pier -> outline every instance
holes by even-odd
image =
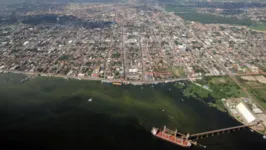
[[[243,125],[232,127],[221,129],[209,131],[198,133],[189,135],[189,138],[194,138],[198,139],[199,138],[208,137],[209,135],[213,136],[215,135],[219,135],[220,133],[224,134],[222,133],[233,131],[244,129],[244,128],[256,126],[262,122],[260,121],[254,124],[247,125]]]
[[[187,147],[190,147],[191,145],[195,145],[200,146],[205,148],[206,146],[203,145],[198,143],[197,140],[203,138],[205,138],[209,136],[213,136],[221,134],[226,133],[233,131],[238,131],[245,128],[250,128],[258,125],[262,123],[262,121],[258,121],[252,124],[241,125],[237,126],[220,129],[203,132],[199,133],[191,134],[185,134],[181,133],[176,130],[173,130],[175,131],[166,128],[166,126],[164,126],[163,130],[160,130],[156,128],[153,128],[152,131],[153,135],[154,135],[164,140],[169,141],[170,138],[170,142],[171,142],[180,146],[184,146],[183,143],[183,142],[192,144],[189,146],[187,144]],[[154,130],[159,130],[158,134],[157,131],[155,134]],[[172,142],[171,139],[174,139],[175,142]],[[176,142],[177,139],[181,141],[180,142]],[[265,136],[264,134],[263,138]],[[172,137],[174,136],[175,138]]]

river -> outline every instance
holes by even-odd
[[[227,114],[210,107],[194,99],[184,97],[181,91],[172,84],[163,84],[140,86],[116,86],[109,84],[105,84],[95,81],[64,80],[64,79],[44,77],[37,77],[24,83],[19,82],[26,76],[15,74],[0,74],[0,115],[2,119],[0,126],[0,136],[5,145],[10,149],[72,149],[102,149],[131,150],[140,149],[159,150],[184,149],[177,146],[155,138],[149,133],[152,126],[161,128],[165,125],[172,129],[176,128],[181,132],[195,133],[215,129],[239,125],[236,121]],[[201,144],[206,145],[208,150],[259,150],[266,146],[266,141],[259,134],[252,132],[248,129],[244,130],[199,140]],[[190,149],[203,149],[199,147],[193,147]],[[88,101],[91,97],[92,101]]]

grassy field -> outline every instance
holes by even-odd
[[[188,84],[188,86],[182,88],[185,90],[183,92],[185,96],[190,97],[196,98],[204,103],[209,104],[209,106],[216,107],[221,110],[224,111],[226,110],[223,105],[223,104],[220,99],[227,98],[245,97],[246,96],[243,91],[239,88],[237,84],[236,84],[228,77],[207,77],[202,80],[198,80],[196,83],[192,84]],[[180,85],[175,85],[179,88],[180,88]],[[204,86],[206,87],[204,89],[203,85]]]
[[[254,25],[249,26],[250,29],[255,30],[262,31],[266,31],[266,23],[261,22],[259,23],[258,23]]]
[[[176,15],[180,16],[186,20],[194,21],[203,23],[204,24],[210,24],[214,23],[221,24],[232,24],[239,25],[250,26],[252,25],[252,21],[248,19],[242,19],[242,20],[232,17],[223,17],[209,14],[205,14],[199,13],[194,9],[193,8],[189,8],[177,7],[173,5],[169,5],[166,7],[166,11],[170,12],[174,12]]]
[[[216,99],[228,98],[239,97],[244,97],[245,95],[244,93],[233,80],[229,77],[213,77],[211,78],[207,77],[200,81],[197,82],[202,85],[206,85],[212,90],[211,95],[213,97]]]
[[[199,22],[205,24],[210,24],[214,23],[221,24],[226,24],[241,25],[246,26],[253,30],[264,31],[266,31],[266,23],[264,22],[259,22],[255,23],[253,22],[249,19],[238,19],[234,17],[225,17],[208,14],[206,14],[198,13],[195,9],[191,8],[182,7],[178,7],[174,5],[169,5],[165,8],[169,12],[173,12],[177,15],[180,16],[186,20],[194,21]]]
[[[266,88],[261,88],[263,89],[250,89],[249,91],[258,101],[261,105],[261,106],[265,108],[263,109],[266,109]]]
[[[243,79],[242,80],[239,76],[238,79],[243,87],[247,89],[252,96],[260,103],[262,107],[264,107],[265,110],[266,108],[266,84],[259,83],[258,81],[248,81]]]
[[[171,69],[174,75],[178,77],[186,77],[186,75],[184,71],[184,67],[182,66],[178,67],[172,67]]]

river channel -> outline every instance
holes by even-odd
[[[180,132],[187,133],[193,133],[239,125],[239,123],[232,118],[226,113],[210,107],[192,98],[186,98],[179,89],[175,88],[174,83],[168,84],[147,85],[139,86],[128,85],[116,86],[109,84],[96,81],[67,80],[57,78],[41,77],[40,76],[23,83],[19,82],[26,76],[15,74],[0,74],[0,115],[2,119],[0,125],[0,136],[5,145],[10,149],[72,149],[104,149],[127,150],[145,149],[152,150],[161,150],[184,149],[177,146],[155,138],[151,135],[150,131],[151,127],[157,127],[161,128],[165,125],[172,130],[177,128]],[[266,147],[266,141],[258,134],[247,129],[244,130],[199,140],[201,144],[206,145],[208,150],[259,150]],[[199,147],[193,147],[190,149],[204,149]]]

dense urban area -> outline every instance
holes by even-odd
[[[266,55],[265,51],[266,43],[266,33],[253,31],[246,27],[220,24],[203,24],[191,21],[187,21],[172,13],[167,13],[158,5],[110,4],[79,4],[57,5],[39,5],[35,6],[36,10],[31,11],[26,8],[34,7],[29,4],[23,4],[17,8],[10,8],[2,7],[1,10],[2,17],[1,22],[1,43],[0,70],[15,70],[29,72],[47,73],[74,76],[107,79],[118,79],[143,81],[166,80],[185,77],[194,78],[205,76],[212,76],[234,74],[253,74],[264,73],[266,64],[265,63]],[[10,13],[15,9],[22,9],[15,14]]]

